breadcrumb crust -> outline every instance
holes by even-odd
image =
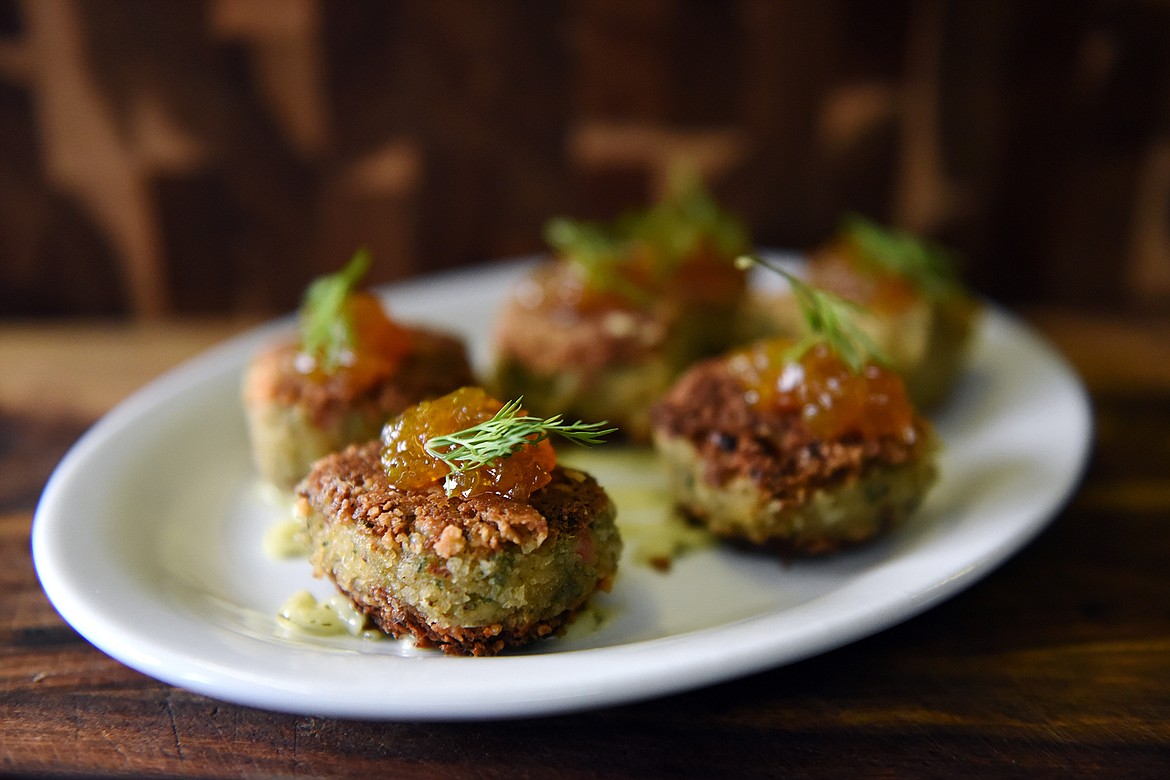
[[[762,410],[751,406],[723,359],[703,361],[687,372],[653,411],[655,445],[666,465],[679,508],[718,535],[781,547],[792,553],[819,554],[870,539],[910,515],[936,477],[934,454],[937,445],[929,423],[920,418],[900,437],[865,438],[857,435],[834,441],[818,440],[802,423],[799,413]]]
[[[313,546],[311,558],[318,576],[327,576],[386,632],[396,636],[413,636],[421,647],[435,646],[450,654],[490,655],[549,635],[568,622],[596,589],[607,589],[614,576],[621,547],[611,500],[592,478],[579,471],[556,467],[552,481],[523,504],[493,494],[467,499],[449,496],[438,486],[418,491],[399,491],[390,485],[380,465],[379,442],[374,441],[322,459],[298,488],[298,513],[305,519]]]

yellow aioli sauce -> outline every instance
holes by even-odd
[[[621,525],[624,540],[633,547],[633,562],[665,572],[669,570],[674,560],[692,552],[710,547],[716,543],[714,537],[704,529],[691,524],[673,512],[669,512],[666,517],[656,524],[646,524],[642,523]]]
[[[282,626],[291,630],[317,636],[337,636],[348,635],[365,639],[379,639],[385,636],[382,632],[368,627],[367,617],[356,609],[347,597],[337,593],[321,603],[307,591],[302,590],[292,595],[281,608],[277,620]]]
[[[597,605],[594,601],[590,601],[575,615],[571,623],[566,626],[560,635],[563,639],[572,640],[585,638],[595,633],[605,626],[613,618],[613,611]]]
[[[271,559],[278,560],[307,557],[310,550],[310,544],[307,532],[303,523],[295,519],[287,519],[276,522],[265,531],[262,544],[265,555]]]
[[[308,557],[310,544],[304,522],[295,514],[296,498],[292,493],[285,491],[265,482],[258,482],[255,488],[257,498],[283,518],[274,522],[266,529],[262,538],[262,549],[268,559],[279,560]]]
[[[321,602],[306,590],[301,590],[289,597],[281,607],[277,615],[277,624],[287,631],[320,637],[348,635],[365,639],[381,639],[386,635],[370,626],[367,617],[356,609],[347,597],[339,593]],[[308,557],[310,550],[310,542],[304,521],[295,514],[295,497],[270,485],[263,484],[258,487],[260,499],[285,517],[274,522],[266,529],[262,538],[262,548],[268,559],[279,560]]]
[[[589,449],[566,447],[558,451],[559,460],[564,465],[584,471],[595,477],[617,506],[617,523],[631,561],[636,565],[649,567],[664,572],[669,570],[674,560],[689,553],[716,545],[716,540],[709,532],[688,522],[675,511],[667,480],[652,449],[627,446],[607,445]]]

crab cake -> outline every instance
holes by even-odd
[[[306,474],[314,461],[347,445],[376,438],[385,421],[417,401],[436,397],[473,381],[465,348],[459,340],[445,334],[419,329],[401,329],[411,346],[393,361],[367,357],[363,366],[344,367],[331,373],[303,369],[303,353],[298,343],[281,343],[258,355],[249,367],[244,386],[244,402],[255,462],[264,478],[279,487],[290,489]]]
[[[872,315],[859,323],[903,377],[912,402],[919,408],[933,408],[947,399],[965,364],[979,305],[961,286],[948,252],[907,233],[885,228],[858,216],[849,216],[833,238],[809,255],[806,278],[810,284],[860,304]],[[793,301],[767,293],[755,295],[745,310],[755,335],[793,335],[799,328],[800,316]]]
[[[341,286],[327,306],[307,298],[303,312],[300,338],[270,347],[253,358],[244,379],[243,398],[254,459],[263,477],[280,488],[291,489],[317,459],[351,444],[376,438],[384,422],[413,403],[447,393],[472,381],[472,373],[464,345],[452,336],[399,324],[391,319],[374,296],[350,289],[356,279],[324,278]],[[307,330],[324,330],[332,340],[328,345],[313,345]]]
[[[664,394],[681,370],[703,355],[690,335],[701,331],[705,318],[685,314],[678,303],[664,298],[642,306],[631,306],[616,298],[594,306],[566,305],[558,290],[579,287],[572,266],[556,261],[539,268],[500,312],[495,335],[497,358],[495,386],[502,397],[523,396],[526,406],[543,415],[562,413],[585,420],[610,420],[629,440],[646,441],[649,435],[649,407]]]
[[[305,520],[311,543],[310,559],[318,576],[326,576],[383,630],[396,637],[413,636],[419,645],[458,655],[490,655],[551,635],[567,623],[598,589],[608,590],[622,549],[612,501],[593,478],[582,472],[550,464],[547,452],[521,454],[518,460],[463,479],[453,490],[450,480],[414,479],[433,464],[416,462],[419,427],[409,412],[387,426],[389,438],[351,447],[320,460],[299,487],[298,511]],[[482,404],[482,398],[460,390],[456,402],[466,407]],[[443,399],[421,407],[424,414],[450,407]],[[489,483],[502,477],[509,483],[500,494]],[[426,483],[404,488],[403,482]]]
[[[929,424],[913,412],[899,376],[870,362],[855,374],[824,344],[815,346],[793,359],[790,342],[762,342],[723,358],[706,360],[691,368],[653,410],[654,442],[666,468],[676,503],[683,512],[719,536],[777,548],[793,554],[823,554],[868,540],[911,515],[936,477],[934,436]]]
[[[886,229],[857,216],[848,218],[835,240],[816,252],[809,261],[809,282],[860,304],[875,315],[868,331],[904,378],[911,400],[920,408],[934,407],[947,399],[965,363],[979,306],[961,286],[944,251],[906,233]]]
[[[734,259],[749,248],[746,231],[738,221],[719,210],[705,192],[696,186],[678,192],[646,212],[603,225],[554,219],[545,233],[555,255],[523,281],[501,310],[495,333],[496,388],[502,397],[524,396],[525,404],[539,414],[561,413],[588,420],[608,419],[629,439],[645,441],[649,435],[649,408],[687,365],[704,356],[719,353],[730,344],[735,313],[744,292],[744,275],[734,267]]]

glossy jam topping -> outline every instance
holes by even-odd
[[[799,412],[805,425],[812,434],[823,440],[835,440],[855,436],[871,439],[887,436],[912,436],[915,414],[906,394],[904,382],[897,374],[874,363],[867,364],[856,374],[824,343],[816,344],[797,359],[791,358],[792,343],[784,340],[772,340],[758,343],[732,354],[729,366],[745,387],[745,397],[751,405],[783,412]]]
[[[882,268],[866,256],[862,249],[852,242],[845,240],[838,240],[816,253],[810,265],[810,283],[857,302],[874,311],[895,314],[902,312],[921,300],[922,295],[912,281]]]
[[[454,473],[447,464],[426,450],[426,443],[433,437],[454,433],[491,419],[504,405],[477,387],[465,387],[438,399],[423,402],[409,409],[386,425],[382,434],[382,462],[390,483],[400,490],[419,490],[442,482],[449,495],[459,495],[466,498],[486,494],[495,494],[517,501],[526,501],[532,493],[548,483],[556,463],[556,452],[547,440],[525,446],[509,455],[478,468]]]
[[[558,264],[550,268],[550,272],[541,279],[545,301],[550,309],[572,310],[581,314],[588,314],[640,307],[654,298],[655,283],[646,264],[632,261],[625,264],[587,270],[573,263]]]
[[[745,274],[706,240],[689,257],[682,261],[672,279],[672,291],[685,301],[700,304],[733,305],[746,288]]]
[[[644,309],[668,297],[683,303],[732,305],[745,288],[745,276],[727,257],[719,254],[705,241],[684,257],[669,258],[649,243],[632,241],[624,249],[620,260],[590,265],[573,262],[558,263],[537,277],[543,293],[543,303],[550,309],[571,309],[582,314],[612,311],[616,309]]]
[[[410,330],[392,320],[385,312],[377,298],[370,293],[360,292],[351,294],[345,304],[353,329],[353,349],[346,353],[335,371],[327,372],[315,361],[309,360],[306,375],[323,382],[330,380],[343,383],[355,392],[360,392],[394,372],[413,347],[413,335]]]

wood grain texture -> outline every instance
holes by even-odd
[[[998,300],[1071,304],[1109,310],[1154,309],[1170,301],[1170,9],[1147,0],[1070,0],[1062,4],[943,0],[533,1],[227,0],[5,0],[0,9],[0,317],[110,314],[146,318],[178,313],[272,313],[289,310],[310,277],[338,266],[361,244],[372,248],[376,282],[543,249],[542,226],[552,216],[611,217],[653,198],[669,165],[686,161],[702,171],[722,200],[744,215],[761,245],[805,248],[823,240],[845,211],[857,211],[938,237],[964,254],[974,287]]]
[[[45,355],[67,356],[72,390],[47,414],[19,381],[0,384],[0,774],[227,777],[645,777],[649,776],[1072,777],[1160,777],[1170,762],[1170,489],[1170,321],[1106,318],[1047,308],[1028,314],[1090,382],[1097,426],[1093,456],[1082,487],[1048,530],[988,578],[925,614],[875,636],[809,660],[710,688],[617,708],[525,721],[435,724],[358,722],[277,714],[226,704],[153,681],[106,657],[60,620],[39,588],[29,555],[29,531],[36,496],[59,454],[107,406],[168,366],[240,327],[233,321],[105,330],[99,339],[80,326],[0,328],[0,354],[8,376],[36,377]],[[107,359],[138,368],[136,374],[101,369]]]

